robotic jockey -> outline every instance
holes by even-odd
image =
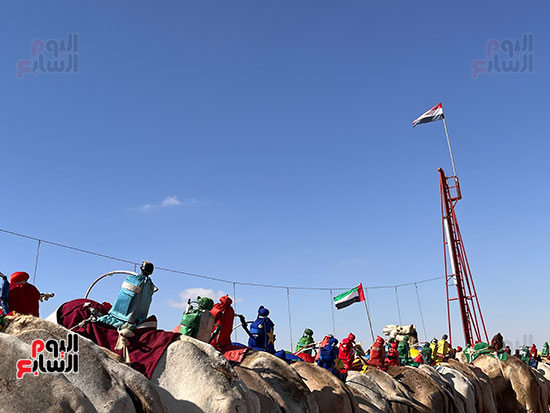
[[[41,300],[41,294],[37,288],[28,282],[29,274],[25,272],[16,272],[11,274],[9,283],[2,277],[4,285],[3,287],[2,302],[3,303],[2,308],[5,315],[4,306],[7,302],[4,298],[5,289],[9,287],[9,311],[21,314],[32,315],[39,318],[39,303]]]
[[[355,357],[355,335],[352,333],[350,333],[347,338],[343,339],[339,347],[339,359],[342,360],[346,370],[353,370],[353,364]]]
[[[400,364],[399,359],[398,346],[398,342],[394,340],[391,344],[391,346],[389,350],[388,351],[386,361],[388,365],[393,366],[399,366]]]
[[[314,342],[313,336],[313,332],[310,328],[306,328],[303,335],[299,340],[296,346],[296,353],[300,352],[302,348],[306,347],[308,348],[302,351],[302,352],[311,356],[312,354],[312,350],[311,346]]]
[[[123,328],[131,330],[142,322],[147,318],[153,295],[158,289],[153,283],[150,277],[154,270],[154,265],[147,261],[143,261],[141,267],[141,274],[137,275],[129,275],[123,283],[118,296],[113,306],[107,315],[100,317],[97,321],[113,326],[118,329]]]
[[[213,300],[207,297],[197,297],[197,308],[194,308],[189,304],[187,309],[183,315],[180,324],[180,333],[183,335],[189,336],[208,343],[210,339],[215,322],[214,316],[210,312],[213,308],[214,305]]]
[[[377,336],[375,343],[371,346],[370,351],[370,357],[368,361],[368,365],[384,370],[387,368],[386,362],[385,345],[384,339],[379,336]]]
[[[421,351],[423,357],[424,363],[428,365],[432,365],[432,360],[433,362],[432,355],[432,350],[429,342],[426,342],[423,347]]]
[[[411,360],[410,359],[410,349],[408,341],[408,336],[403,336],[403,339],[399,342],[398,347],[398,352],[399,356],[400,364],[405,366],[410,364]]]
[[[4,274],[0,272],[0,308],[2,312],[2,314],[7,315],[9,312],[9,307],[8,303],[9,297],[10,284],[7,278]]]
[[[331,372],[337,376],[340,376],[335,366],[335,362],[338,358],[339,352],[338,346],[338,341],[335,337],[330,337],[325,345],[321,347],[319,354],[318,366],[326,369]]]
[[[541,356],[545,358],[548,358],[550,354],[549,350],[549,346],[548,342],[545,342],[543,345],[541,353]]]
[[[262,306],[260,306],[258,310],[258,317],[250,326],[250,332],[251,336],[248,342],[248,347],[257,350],[267,351],[270,353],[275,353],[274,343],[275,339],[274,330],[274,324],[268,316],[270,311]]]
[[[221,350],[232,345],[231,336],[235,314],[232,304],[231,298],[227,295],[220,298],[218,303],[215,304],[210,312],[214,319],[214,325],[210,340],[210,344],[220,350]]]

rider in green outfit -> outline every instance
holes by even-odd
[[[300,352],[301,349],[314,343],[313,335],[313,331],[311,329],[307,328],[306,328],[303,335],[299,340],[296,346],[296,353]],[[310,346],[309,348],[301,352],[310,355],[312,355],[312,347]]]
[[[410,357],[410,349],[408,341],[408,336],[404,336],[402,340],[402,341],[399,342],[398,347],[398,352],[401,366],[402,365],[410,365],[411,362]]]

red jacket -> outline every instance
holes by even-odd
[[[348,370],[352,368],[352,364],[354,360],[355,356],[353,345],[348,338],[344,338],[341,343],[339,347],[339,358],[344,364],[344,365]]]
[[[10,312],[17,312],[17,313],[39,317],[39,309],[40,293],[34,285],[28,283],[29,275],[25,272],[16,272],[10,276],[9,308]]]
[[[385,355],[384,341],[379,335],[375,342],[371,347],[370,352],[370,357],[368,363],[369,365],[377,367],[381,367],[385,365],[386,353]]]
[[[391,346],[391,347],[388,352],[387,359],[388,364],[391,366],[399,366],[400,364],[399,360],[399,356],[397,348],[398,348],[398,342],[394,341]]]
[[[211,312],[214,318],[216,324],[214,328],[220,329],[217,335],[210,344],[211,344],[220,349],[231,345],[231,335],[233,327],[233,323],[235,314],[231,305],[232,301],[227,294],[220,298],[220,302],[215,304]]]
[[[530,354],[531,360],[533,360],[537,358],[538,351],[534,343],[530,350]],[[11,308],[11,300],[10,302],[10,310]],[[11,292],[11,289],[10,290]]]

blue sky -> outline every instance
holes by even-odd
[[[411,128],[411,121],[438,102],[443,102],[464,197],[456,209],[490,336],[500,331],[512,344],[532,335],[539,344],[550,339],[550,330],[537,318],[547,311],[543,285],[548,276],[548,221],[546,213],[550,195],[545,183],[550,146],[547,117],[548,61],[547,2],[466,2],[429,7],[411,3],[383,4],[364,1],[261,1],[118,2],[51,2],[34,7],[12,2],[1,5],[0,125],[2,160],[2,199],[0,227],[137,261],[147,258],[158,265],[240,281],[302,286],[339,287],[398,284],[443,275],[438,167],[451,171],[442,122]],[[130,266],[45,245],[41,250],[36,286],[57,296],[41,308],[44,316],[64,301],[82,296],[91,282],[102,273]],[[16,78],[16,62],[30,57],[32,40],[65,39],[70,32],[79,34],[79,73],[43,73]],[[472,76],[472,61],[485,58],[488,40],[521,39],[522,33],[534,33],[534,72]],[[199,288],[232,293],[232,286],[158,271],[153,277],[160,289],[151,309],[159,318],[161,327],[172,328],[180,319],[178,301],[185,290]],[[329,292],[291,291],[293,342],[307,326],[319,337],[332,330]],[[252,319],[260,303],[271,309],[280,348],[289,346],[286,291],[238,286],[238,310]],[[0,272],[33,271],[37,243],[0,234]],[[418,286],[430,338],[447,331],[443,281]],[[375,330],[397,321],[394,290],[376,290],[369,293]],[[370,342],[363,306],[358,305],[336,312],[337,336],[353,331],[365,342]],[[420,324],[414,286],[399,289],[402,322]],[[114,301],[122,279],[103,280],[91,294],[97,300]]]

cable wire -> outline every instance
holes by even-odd
[[[297,290],[306,290],[329,291],[335,290],[340,291],[344,291],[349,290],[349,287],[311,287],[289,286],[248,282],[242,282],[211,276],[179,270],[162,267],[155,267],[157,271],[163,271],[203,279],[224,283],[244,286],[248,286],[269,288]],[[111,260],[133,265],[136,267],[141,264],[139,262],[125,259],[72,246],[56,242],[46,240],[20,233],[0,228],[0,232],[7,234],[32,240],[45,244],[54,246]],[[386,289],[391,289],[419,284],[439,280],[445,278],[445,276],[441,276],[402,284],[364,287],[365,290]]]

